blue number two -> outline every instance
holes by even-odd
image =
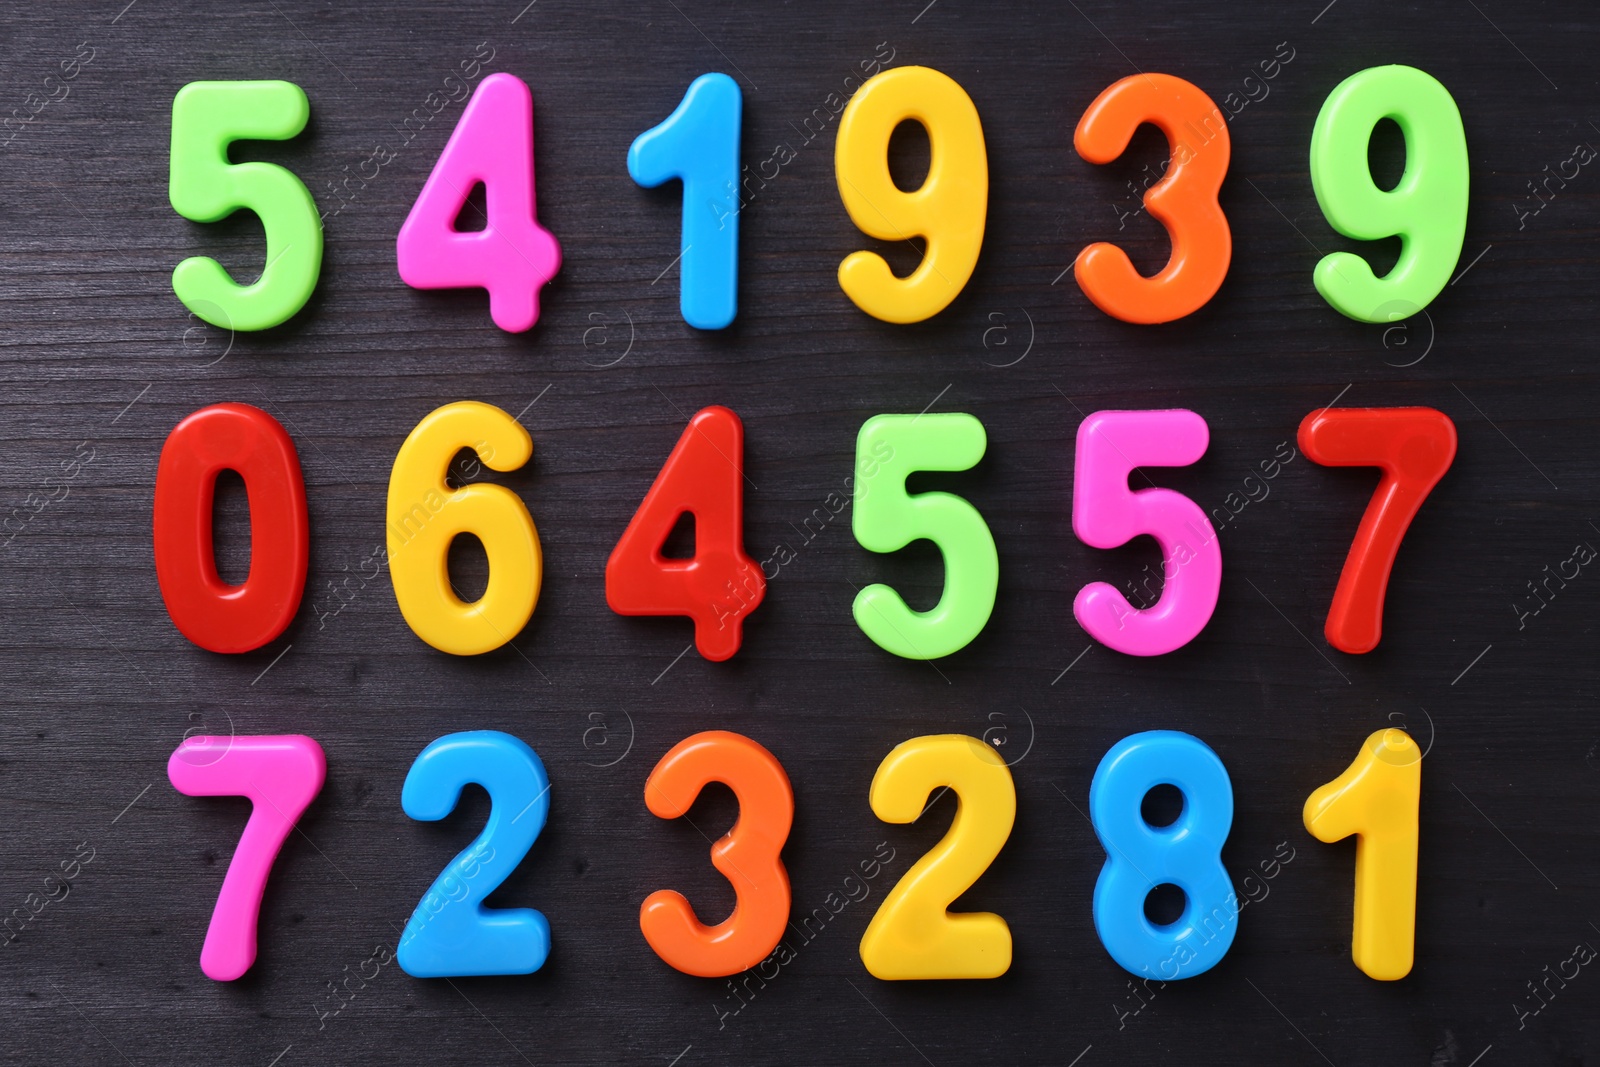
[[[411,819],[440,821],[454,810],[465,784],[480,784],[490,793],[491,811],[483,832],[444,869],[421,900],[402,933],[396,955],[400,967],[415,978],[523,974],[535,972],[545,963],[550,947],[550,925],[543,914],[530,908],[488,909],[481,902],[516,869],[544,827],[549,809],[549,779],[539,756],[522,740],[499,731],[470,731],[441,736],[426,747],[410,768],[402,790],[402,808]]]

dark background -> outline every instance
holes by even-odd
[[[1526,986],[1600,938],[1594,821],[1600,786],[1593,627],[1600,578],[1586,570],[1535,616],[1528,585],[1599,537],[1594,358],[1600,177],[1585,168],[1535,215],[1528,186],[1600,136],[1593,5],[1579,2],[975,3],[494,2],[379,4],[113,2],[11,5],[0,16],[0,111],[26,113],[82,42],[94,58],[0,155],[0,513],[29,515],[75,454],[94,458],[0,553],[0,894],[7,913],[85,842],[95,858],[0,956],[0,1059],[19,1064],[978,1064],[1578,1064],[1600,1056],[1600,977],[1584,969],[1538,1012]],[[1226,563],[1218,611],[1201,637],[1171,656],[1134,660],[1093,643],[1071,618],[1074,592],[1096,577],[1122,584],[1159,559],[1148,537],[1114,553],[1088,549],[1069,527],[1074,431],[1097,408],[1192,407],[1210,422],[1213,443],[1200,464],[1148,473],[1215,509],[1318,407],[1436,405],[1458,423],[1460,455],[1404,539],[1378,651],[1346,657],[1320,634],[1334,585],[1377,472],[1323,469],[1298,456],[1221,531]],[[963,294],[934,320],[907,328],[867,318],[837,288],[838,260],[874,243],[852,226],[833,187],[833,124],[808,144],[801,123],[886,43],[894,66],[928,64],[963,84],[984,121],[991,185],[984,254]],[[433,650],[408,631],[383,575],[339,609],[327,583],[357,572],[382,539],[386,482],[397,447],[427,411],[462,398],[523,412],[536,452],[526,469],[494,477],[526,500],[546,552],[544,594],[514,648],[463,660]],[[1083,813],[1095,764],[1119,737],[1157,727],[1194,732],[1226,761],[1238,809],[1223,857],[1235,879],[1292,850],[1214,971],[1164,988],[1143,1012],[1093,931],[1090,900],[1103,853]],[[1306,169],[1312,123],[1327,93],[1351,72],[1394,61],[1429,70],[1459,103],[1474,169],[1462,275],[1421,315],[1393,328],[1346,321],[1311,286],[1320,253],[1358,247],[1386,269],[1399,245],[1345,242],[1321,218]],[[168,620],[155,583],[150,534],[153,477],[164,436],[187,413],[221,400],[261,405],[293,433],[311,500],[312,564],[301,612],[283,638],[248,656],[216,656],[190,645]],[[658,757],[690,732],[739,730],[772,749],[794,780],[797,820],[785,854],[797,916],[817,907],[885,841],[896,860],[738,1013],[728,986],[668,969],[638,934],[638,904],[655,888],[681,888],[713,922],[733,901],[695,828],[649,815],[641,786]],[[452,103],[343,207],[332,191],[483,43],[535,93],[538,214],[566,258],[530,334],[499,332],[481,291],[412,292],[394,270],[394,236],[461,111]],[[1286,44],[1295,56],[1231,122],[1233,160],[1221,199],[1236,241],[1229,279],[1205,309],[1171,326],[1131,327],[1099,313],[1063,272],[1086,242],[1112,238],[1154,271],[1170,246],[1127,190],[1167,152],[1152,130],[1115,166],[1089,166],[1070,147],[1075,121],[1104,86],[1139,69],[1181,75],[1222,101]],[[553,783],[550,825],[495,903],[541,908],[554,930],[550,962],[532,977],[416,981],[390,963],[341,1009],[328,990],[394,941],[425,887],[481,827],[488,801],[476,788],[442,825],[409,821],[398,797],[410,761],[440,734],[487,727],[516,733],[542,754]],[[248,281],[264,258],[255,217],[197,226],[167,204],[171,98],[190,80],[284,78],[305,87],[314,118],[296,141],[235,148],[294,170],[328,213],[322,279],[308,307],[282,328],[233,338],[188,316],[168,281],[181,258],[210,253]],[[940,560],[926,544],[888,558],[857,547],[844,511],[808,544],[795,531],[851,473],[856,430],[873,413],[971,411],[988,427],[989,453],[974,472],[913,480],[963,493],[984,515],[1000,548],[1001,589],[990,625],[966,650],[930,665],[880,652],[850,619],[856,588],[886,580],[926,607],[939,595]],[[865,973],[856,943],[890,885],[946,830],[949,796],[912,828],[878,823],[866,802],[874,768],[903,739],[945,731],[987,737],[1012,763],[1020,807],[1010,843],[958,907],[999,911],[1016,936],[1013,968],[998,981],[881,983]],[[603,563],[690,414],[712,402],[737,410],[747,427],[746,546],[759,561],[783,541],[795,548],[727,664],[688,655],[689,621],[614,616],[603,599]],[[679,242],[679,188],[638,189],[624,169],[630,139],[668,115],[694,76],[719,69],[745,89],[743,159],[754,167],[787,142],[798,154],[744,211],[738,322],[712,335],[681,322],[672,261]],[[248,802],[178,795],[163,768],[185,732],[310,733],[328,752],[329,781],[272,871],[255,969],[231,985],[205,979],[197,955]],[[1371,730],[1405,724],[1426,749],[1416,969],[1397,984],[1369,981],[1349,960],[1354,844],[1318,844],[1300,822],[1304,797],[1344,768]],[[225,576],[248,566],[243,490],[220,492],[219,551]],[[713,838],[733,822],[732,796],[714,787],[690,817]],[[1397,178],[1404,150],[1391,129],[1374,140],[1377,173]],[[896,140],[896,168],[915,185],[926,142]],[[458,580],[482,585],[482,556],[461,548]]]

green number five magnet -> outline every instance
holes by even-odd
[[[942,552],[946,582],[940,602],[927,612],[914,612],[897,592],[885,584],[873,584],[860,591],[853,604],[854,619],[868,637],[886,651],[912,660],[946,657],[967,645],[986,626],[995,602],[998,583],[998,554],[991,532],[977,509],[963,498],[946,492],[907,493],[906,478],[916,471],[963,471],[977,464],[986,451],[986,433],[980,421],[968,413],[943,413],[922,415],[882,414],[867,420],[858,436],[852,527],[858,543],[872,552],[896,552],[918,539],[930,539]]]
[[[1461,255],[1468,203],[1469,163],[1462,121],[1454,100],[1444,86],[1429,74],[1409,66],[1391,65],[1362,70],[1341,82],[1326,99],[1315,123],[1310,150],[1310,171],[1317,200],[1329,224],[1344,236],[1360,240],[1376,240],[1399,235],[1404,247],[1393,269],[1380,280],[1362,258],[1345,251],[1323,257],[1314,271],[1314,285],[1328,303],[1345,316],[1376,324],[1405,318],[1425,308],[1446,286]],[[1368,145],[1376,124],[1386,118],[1393,120],[1405,136],[1406,162],[1403,175],[1393,190],[1383,190],[1375,184],[1368,166]]]
[[[241,208],[255,211],[266,232],[266,263],[256,282],[239,286],[214,258],[200,256],[184,260],[173,270],[174,293],[196,316],[218,327],[243,331],[261,330],[283,323],[299,311],[310,297],[319,276],[323,247],[322,225],[314,201],[302,181],[283,167],[266,162],[229,163],[228,148],[235,140],[287,140],[301,133],[309,117],[309,104],[303,89],[287,81],[192,82],[181,89],[174,100],[170,152],[170,203],[178,213],[195,222],[218,222]]]

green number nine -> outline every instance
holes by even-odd
[[[267,245],[266,264],[257,281],[244,287],[236,283],[215,259],[195,256],[179,263],[171,278],[175,294],[196,316],[218,327],[249,332],[279,325],[300,310],[312,294],[319,275],[323,249],[322,225],[311,194],[297,177],[281,166],[265,162],[229,163],[228,146],[235,140],[287,140],[301,133],[309,117],[309,104],[303,89],[287,81],[192,82],[181,89],[173,102],[169,199],[177,213],[195,222],[217,222],[242,208],[254,211],[262,221]]]
[[[874,584],[858,592],[852,612],[860,629],[883,650],[908,659],[936,659],[959,651],[981,632],[992,612],[998,585],[998,555],[992,535],[980,513],[967,500],[947,492],[907,493],[906,477],[915,471],[959,471],[971,468],[984,456],[987,440],[983,424],[969,413],[944,413],[919,415],[880,414],[864,422],[858,438],[852,525],[857,542],[872,552],[896,552],[918,539],[928,538],[939,547],[944,560],[945,586],[940,602],[927,612],[913,612],[898,593],[886,585]]]
[[[1361,257],[1337,251],[1322,258],[1314,272],[1314,285],[1329,304],[1344,315],[1365,322],[1381,323],[1405,318],[1425,308],[1445,287],[1461,255],[1468,202],[1469,164],[1462,119],[1453,99],[1441,83],[1423,71],[1400,64],[1361,70],[1340,83],[1325,100],[1315,124],[1310,148],[1310,171],[1316,198],[1329,224],[1345,236],[1360,240],[1376,240],[1399,235],[1404,247],[1392,271],[1380,280]],[[1373,181],[1368,164],[1368,144],[1377,122],[1391,118],[1404,134],[1406,157],[1404,174],[1393,190],[1381,190]]]

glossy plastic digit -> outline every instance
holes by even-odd
[[[1129,655],[1158,656],[1181,648],[1199,634],[1212,617],[1219,596],[1222,567],[1221,545],[1205,513],[1189,498],[1173,490],[1154,487],[1131,492],[1128,478],[1136,467],[1187,466],[1200,460],[1209,445],[1209,432],[1205,419],[1190,410],[1102,411],[1091,414],[1078,428],[1071,524],[1083,542],[1101,550],[1119,547],[1142,533],[1155,537],[1163,553],[1163,588],[1158,602],[1147,608],[1136,610],[1114,586],[1098,581],[1081,588],[1074,601],[1074,615],[1081,626],[1101,644]]]
[[[641,186],[654,187],[676,178],[683,182],[682,217],[680,252],[680,309],[686,323],[699,329],[723,329],[734,321],[737,303],[737,266],[740,195],[738,187],[742,94],[735,80],[723,73],[708,73],[696,78],[673,113],[660,124],[637,137],[629,149],[627,164],[630,176]]]
[[[1339,777],[1317,789],[1305,802],[1303,816],[1306,829],[1320,841],[1331,843],[1356,834],[1355,889],[1352,956],[1357,967],[1373,979],[1389,981],[1405,977],[1413,966],[1418,864],[1421,751],[1405,731],[1390,728],[1374,732],[1365,741],[1356,759]]]
[[[1234,805],[1230,779],[1220,759],[1207,745],[1189,734],[1173,731],[1150,731],[1129,736],[1113,745],[1098,765],[1090,787],[1090,818],[1107,856],[1096,883],[1093,899],[1094,926],[1106,950],[1121,967],[1138,976],[1166,981],[1195,977],[1214,966],[1227,953],[1236,933],[1240,906],[1219,854],[1231,828]],[[1183,793],[1184,805],[1176,820],[1166,827],[1151,826],[1142,815],[1142,802],[1151,789],[1162,784],[1174,786]],[[1187,896],[1183,913],[1171,924],[1156,927],[1145,915],[1146,898],[1161,884],[1175,884]]]
[[[916,471],[961,471],[975,466],[985,453],[987,438],[981,422],[968,413],[939,413],[919,415],[877,415],[865,422],[858,436],[852,529],[859,544],[872,552],[896,552],[921,537],[933,541],[942,553],[946,582],[939,603],[926,612],[916,612],[888,585],[873,584],[858,592],[852,612],[860,629],[883,650],[909,659],[934,659],[961,650],[982,631],[992,612],[998,588],[998,558],[993,536],[979,512],[966,500],[948,492],[907,493],[906,478]]]
[[[947,906],[975,883],[999,853],[1011,833],[1016,811],[1015,787],[1009,770],[992,747],[971,736],[954,734],[918,737],[899,744],[881,763],[871,784],[870,805],[879,819],[889,823],[912,824],[931,804],[933,791],[947,788],[957,796],[957,811],[950,828],[940,843],[918,860],[890,892],[870,922],[860,944],[860,957],[870,973],[882,980],[994,978],[1008,971],[1012,957],[1012,934],[1003,917],[989,912],[951,913]]]
[[[737,899],[731,915],[715,926],[702,924],[684,895],[672,890],[655,891],[642,903],[639,927],[649,945],[664,962],[684,973],[704,977],[720,977],[739,973],[761,962],[776,948],[787,925],[791,904],[790,882],[780,855],[793,821],[794,801],[790,780],[779,762],[767,749],[747,737],[724,731],[705,731],[680,741],[655,766],[645,784],[645,804],[655,816],[669,820],[684,817],[708,782],[722,782],[734,792],[739,804],[739,821],[711,849],[712,864],[733,885]]]
[[[1429,494],[1452,465],[1457,449],[1457,435],[1452,419],[1432,408],[1319,409],[1307,415],[1298,429],[1299,449],[1315,463],[1330,466],[1376,466],[1384,474],[1363,516],[1341,573],[1324,628],[1329,643],[1345,652],[1355,654],[1372,651],[1380,641],[1387,586],[1404,535]]]
[[[742,534],[743,500],[743,426],[735,413],[723,406],[705,407],[692,418],[608,560],[605,573],[606,598],[613,611],[626,615],[686,615],[694,619],[696,648],[708,661],[729,659],[741,645],[743,621],[763,600],[767,583],[759,565],[744,552]],[[690,560],[666,559],[660,549],[685,511],[695,517],[695,552]]]
[[[491,319],[509,333],[529,330],[539,319],[539,291],[561,268],[561,249],[555,237],[538,223],[535,208],[532,94],[525,82],[509,73],[494,73],[480,82],[396,238],[397,270],[407,285],[420,289],[485,288],[489,293]],[[485,187],[487,216],[482,231],[459,231],[454,226],[474,187],[481,182]]]
[[[309,559],[309,517],[301,469],[291,437],[270,414],[248,405],[227,402],[201,409],[181,421],[166,438],[158,465],[153,503],[153,538],[156,574],[164,603],[176,627],[193,643],[214,652],[239,653],[259,648],[278,637],[293,619],[301,600]],[[251,558],[249,574],[241,585],[228,585],[218,576],[213,549],[213,504],[216,480],[223,470],[235,470],[244,480],[249,500]]]
[[[294,825],[320,791],[326,778],[325,753],[314,739],[301,735],[271,736],[196,736],[185,739],[169,758],[167,776],[176,790],[190,796],[244,796],[253,803],[250,815],[224,876],[200,956],[201,969],[211,980],[230,981],[243,976],[255,962],[260,908],[272,866]]]
[[[537,530],[520,498],[503,486],[476,482],[453,490],[446,482],[447,467],[460,449],[473,448],[482,464],[496,471],[518,470],[532,457],[532,440],[526,429],[505,411],[482,402],[462,401],[439,407],[418,424],[398,451],[390,477],[387,508],[388,569],[398,604],[411,630],[433,647],[459,656],[486,653],[512,640],[528,622],[537,601],[542,580],[542,555]],[[448,572],[448,550],[454,538],[467,532],[480,540],[489,563],[489,581],[481,599],[468,604],[458,597]]]
[[[549,923],[541,912],[527,908],[488,909],[482,902],[516,869],[542,831],[548,815],[550,783],[541,759],[525,742],[504,732],[482,730],[448,734],[430,743],[412,764],[402,788],[402,808],[409,817],[421,821],[439,821],[454,811],[466,784],[479,784],[490,794],[491,810],[485,828],[469,847],[458,854],[429,887],[403,930],[395,958],[409,975],[420,978],[528,974],[538,970],[547,959],[551,944]]]
[[[1448,283],[1461,255],[1468,206],[1469,160],[1462,119],[1450,92],[1432,76],[1409,66],[1391,65],[1366,69],[1345,79],[1329,94],[1315,122],[1310,151],[1310,171],[1317,200],[1330,226],[1347,237],[1370,241],[1400,235],[1403,248],[1393,269],[1380,280],[1363,258],[1348,252],[1335,252],[1323,257],[1314,270],[1314,285],[1329,304],[1344,315],[1365,322],[1381,323],[1405,318],[1425,308]],[[1392,118],[1405,136],[1406,154],[1405,172],[1393,190],[1381,190],[1373,180],[1368,164],[1368,144],[1377,122]]]
[[[904,241],[920,236],[927,242],[923,262],[907,277],[897,279],[882,255],[860,250],[843,259],[837,275],[842,289],[861,310],[884,321],[903,324],[923,321],[947,307],[961,291],[975,268],[983,240],[988,198],[988,165],[982,126],[975,106],[963,88],[948,76],[926,67],[911,66],[885,70],[872,77],[854,94],[841,116],[836,140],[835,165],[838,190],[852,222],[866,234],[882,240]],[[896,126],[909,119],[925,127],[930,147],[929,169],[924,185],[912,192],[903,192],[894,183],[886,162],[889,139]]]
[[[1140,276],[1121,247],[1100,241],[1083,249],[1075,262],[1074,277],[1085,295],[1102,311],[1124,321],[1143,324],[1164,323],[1187,315],[1205,305],[1223,284],[1231,259],[1231,232],[1217,196],[1227,172],[1231,150],[1226,118],[1209,96],[1193,84],[1168,74],[1150,73],[1126,77],[1107,88],[1087,109],[1075,130],[1074,145],[1082,159],[1101,166],[1120,158],[1140,124],[1153,123],[1166,135],[1171,159],[1164,177],[1145,193],[1143,201],[1151,216],[1166,228],[1173,245],[1169,263],[1153,277]]]
[[[257,213],[265,232],[267,258],[257,281],[239,286],[216,259],[195,256],[179,263],[172,275],[174,293],[192,313],[219,328],[241,331],[261,330],[284,323],[304,306],[317,284],[323,252],[323,227],[314,201],[302,181],[280,165],[257,161],[235,164],[228,162],[229,147],[236,140],[289,140],[303,131],[311,112],[304,90],[288,81],[216,81],[189,83],[177,93],[173,106],[170,151],[169,199],[175,211],[194,222],[218,222],[241,208]]]

